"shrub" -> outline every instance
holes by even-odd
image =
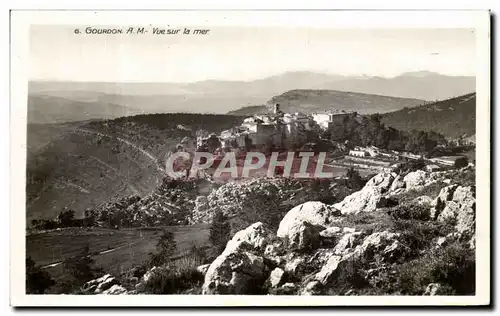
[[[387,293],[409,295],[422,295],[429,283],[438,283],[442,286],[440,294],[447,295],[474,295],[475,291],[475,261],[474,252],[465,245],[455,243],[443,249],[434,249],[423,257],[395,266],[395,273],[385,275],[379,280],[386,280],[378,284],[382,291]]]
[[[415,204],[404,204],[399,206],[388,211],[389,215],[394,219],[413,220],[426,221],[430,219],[430,211],[428,207],[423,206]]]
[[[196,268],[203,263],[197,256],[187,255],[154,270],[150,278],[144,284],[144,291],[149,294],[180,294],[186,290],[195,289],[199,289],[203,283],[205,277]]]
[[[365,182],[360,175],[358,171],[351,167],[352,168],[348,169],[346,174],[347,180],[347,187],[352,190],[354,191],[358,191],[359,190],[364,186]]]
[[[394,220],[394,227],[395,231],[401,233],[401,235],[398,239],[402,244],[408,247],[412,251],[407,256],[412,257],[419,255],[422,250],[429,248],[434,245],[434,238],[441,236],[445,236],[454,231],[453,227],[445,223],[431,221],[401,220]]]
[[[455,159],[454,166],[457,170],[458,169],[465,167],[468,165],[468,158],[464,156],[465,157],[461,157],[456,160]]]
[[[395,171],[397,173],[403,174],[407,174],[415,171],[424,169],[426,165],[425,161],[422,159],[418,159],[416,160],[410,160],[406,162],[401,164]]]
[[[74,287],[78,287],[83,285],[84,283],[96,278],[96,276],[100,276],[103,272],[102,269],[94,266],[94,261],[91,257],[88,245],[83,250],[79,256],[73,257],[67,259],[63,262],[64,270],[68,272],[74,280],[68,282]]]
[[[26,260],[26,294],[44,294],[47,289],[52,286],[55,285],[55,281],[51,277],[49,273],[40,269],[29,256]]]

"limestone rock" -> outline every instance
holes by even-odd
[[[211,264],[206,274],[202,290],[202,294],[249,294],[255,291],[265,280],[267,267],[264,264],[263,258],[247,252],[238,252],[225,251]]]
[[[267,245],[273,237],[273,233],[268,229],[267,229],[263,223],[258,222],[251,225],[245,229],[240,231],[236,233],[226,246],[225,251],[233,251],[240,246],[240,244],[244,243],[252,248],[256,250],[264,250]]]
[[[307,222],[313,225],[327,227],[336,221],[340,215],[339,211],[333,207],[317,201],[303,203],[293,208],[289,211],[281,221],[277,232],[277,236],[283,238],[287,237],[292,230],[292,227],[303,222]]]
[[[358,245],[363,237],[363,233],[361,232],[353,232],[343,235],[342,237],[334,248],[334,250],[335,254],[339,255],[344,254],[350,249]]]
[[[442,287],[439,283],[430,283],[427,287],[423,295],[426,296],[432,296],[439,295]]]
[[[92,280],[85,283],[83,287],[84,291],[90,293],[99,294],[105,291],[110,288],[114,285],[119,283],[116,279],[109,274],[107,274],[97,279]]]
[[[453,195],[458,186],[459,185],[453,185],[442,188],[438,196],[438,197],[435,198],[431,204],[432,208],[430,213],[431,219],[436,220],[441,213],[445,207],[446,206],[446,202],[451,201],[453,197]]]
[[[390,188],[389,187],[389,192],[394,193],[399,193],[399,191],[404,190],[406,184],[405,183],[402,176],[401,175],[397,175],[393,181]]]
[[[306,285],[301,292],[300,295],[317,295],[321,294],[322,286],[322,285],[319,281],[315,280],[314,280],[310,282],[306,284]]]
[[[422,195],[412,200],[412,204],[413,203],[417,205],[430,208],[433,202],[433,200],[431,197],[424,195]]]
[[[103,295],[120,295],[127,294],[127,290],[123,287],[121,285],[115,284],[108,289],[102,292]]]
[[[204,275],[206,275],[207,272],[210,266],[210,264],[203,264],[205,265],[201,265],[196,268],[196,270]]]
[[[362,190],[355,192],[349,196],[345,197],[343,201],[335,204],[334,205],[335,208],[340,210],[342,214],[357,214],[361,212],[372,212],[385,204],[385,199],[382,194],[379,188],[370,186],[368,187],[365,186]]]
[[[319,234],[321,237],[328,238],[332,238],[336,237],[341,233],[342,229],[339,227],[328,227],[320,232]]]
[[[405,246],[400,243],[397,239],[400,235],[399,233],[392,233],[388,231],[374,233],[366,237],[361,245],[357,246],[354,252],[354,256],[357,258],[362,258],[371,259],[376,254],[380,254],[383,258],[390,259],[400,256],[404,251],[408,250]]]
[[[335,277],[335,273],[341,261],[342,257],[340,256],[332,256],[317,274],[316,273],[315,279],[325,285],[331,281],[331,279]]]
[[[384,193],[390,190],[392,184],[396,177],[396,173],[387,173],[383,172],[378,174],[373,177],[366,183],[364,188],[373,187],[378,189],[381,193]]]
[[[315,226],[306,221],[300,222],[295,222],[295,224],[289,228],[288,236],[289,240],[289,249],[306,250],[310,250],[314,249],[318,247],[320,242],[319,232],[325,228],[321,226]]]
[[[277,288],[279,286],[284,283],[285,277],[285,271],[282,269],[278,267],[279,268],[276,268],[271,272],[267,281],[266,280],[267,285],[273,288]]]
[[[454,223],[456,230],[460,233],[473,234],[475,231],[475,187],[467,186],[468,187],[457,186],[459,187],[449,186],[441,190],[440,194],[436,200],[436,207],[435,205],[436,214],[442,207],[442,210],[437,217],[437,220],[444,222],[448,221]],[[455,191],[451,189],[455,187]],[[446,196],[441,196],[446,194]],[[447,191],[443,192],[446,189]]]
[[[406,190],[418,189],[428,184],[428,173],[422,170],[416,170],[418,171],[411,172],[406,175],[403,180],[405,183]]]

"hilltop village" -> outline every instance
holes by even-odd
[[[275,149],[280,150],[298,150],[302,146],[308,142],[313,142],[317,140],[321,132],[327,129],[331,126],[342,122],[343,118],[348,115],[356,115],[356,113],[341,111],[337,112],[333,111],[322,113],[317,113],[308,115],[301,113],[286,113],[280,110],[280,104],[275,104],[272,113],[252,116],[245,119],[241,125],[221,132],[220,135],[212,134],[202,130],[197,132],[196,139],[196,149],[215,153],[220,152],[225,152],[242,148],[249,150],[253,149],[267,151]],[[187,143],[190,141],[186,138],[183,142]]]

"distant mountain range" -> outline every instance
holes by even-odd
[[[296,71],[251,81],[231,81],[211,80],[189,83],[143,83],[65,82],[34,81],[29,83],[29,121],[38,123],[85,120],[92,118],[109,118],[142,113],[159,113],[176,112],[199,113],[225,113],[249,106],[265,105],[271,98],[292,90],[334,90],[432,101],[461,95],[475,91],[475,78],[447,76],[425,71],[407,73],[391,78],[359,76],[342,76],[303,71]]]
[[[399,130],[407,131],[414,130],[434,131],[440,133],[449,138],[456,138],[464,136],[468,137],[472,139],[475,134],[476,120],[476,93],[472,93],[457,97],[416,107],[410,107],[382,115],[382,122]]]

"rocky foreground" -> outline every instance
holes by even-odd
[[[367,182],[363,188],[334,204],[327,204],[317,201],[310,201],[291,208],[281,221],[277,230],[261,222],[257,222],[236,233],[227,244],[224,251],[212,262],[196,269],[205,276],[198,293],[208,294],[336,295],[403,294],[417,295],[474,294],[474,280],[469,278],[474,272],[475,230],[475,186],[458,183],[457,174],[475,172],[467,168],[457,172],[428,173],[421,170],[409,173],[404,176],[391,173],[380,173]],[[133,292],[106,277],[102,280],[93,280],[85,286],[87,293],[102,294],[141,294],[141,284],[146,284],[154,271],[149,271],[139,280]]]

